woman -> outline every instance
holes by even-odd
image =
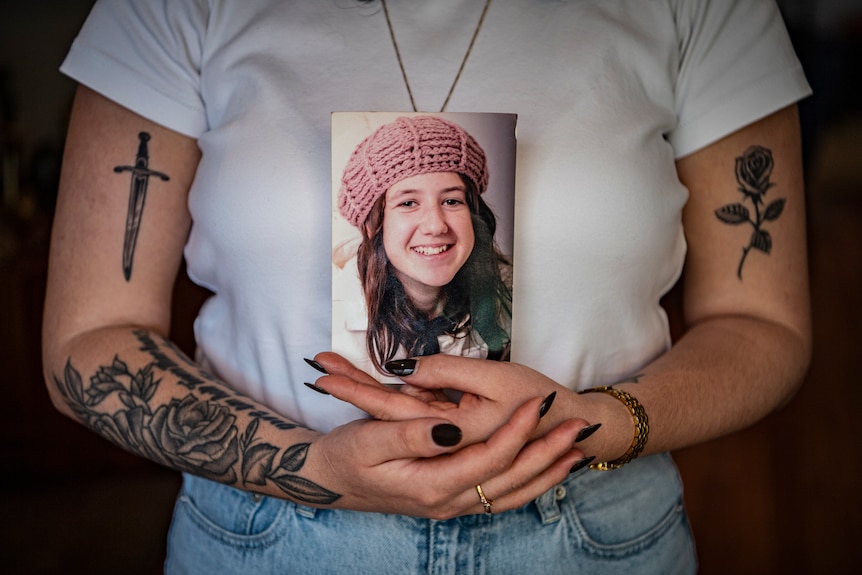
[[[502,276],[510,277],[510,264],[495,246],[496,217],[481,197],[489,185],[485,153],[472,136],[456,124],[435,116],[401,117],[379,128],[356,147],[345,167],[338,198],[339,211],[362,235],[357,257],[336,270],[334,278],[333,348],[358,367],[388,375],[383,365],[392,359],[443,353],[482,358],[501,359],[506,356],[511,318],[511,291]],[[366,306],[358,314],[354,307],[361,296]],[[350,340],[365,339],[361,348]],[[366,368],[364,361],[365,353],[372,363]]]
[[[666,452],[745,428],[785,403],[801,381],[811,352],[797,102],[810,92],[775,5],[770,0],[578,1],[382,1],[359,5],[345,0],[278,1],[98,1],[62,68],[81,83],[71,118],[52,239],[44,328],[44,366],[47,386],[57,409],[133,452],[185,472],[169,538],[168,573],[287,572],[692,573],[697,568],[677,471]],[[332,110],[410,110],[412,98],[420,109],[518,113],[517,213],[511,363],[436,354],[390,367],[416,386],[465,392],[458,405],[440,405],[388,389],[331,353],[314,356],[329,373],[316,384],[345,402],[309,391],[303,384],[311,370],[301,359],[330,348],[331,233],[329,125]],[[182,357],[168,339],[171,288],[184,253],[191,278],[215,292],[196,319],[197,361]],[[685,262],[685,333],[672,347],[660,299],[680,275]],[[131,264],[127,281],[122,262],[127,228]],[[584,467],[600,463],[623,467],[606,473]],[[140,153],[139,133],[149,134],[147,153]],[[578,393],[612,385],[615,392]]]

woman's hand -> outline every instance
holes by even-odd
[[[401,375],[407,383],[399,390],[384,386],[337,354],[325,351],[314,358],[328,375],[317,380],[317,387],[364,410],[376,419],[386,421],[401,421],[418,418],[437,417],[451,421],[463,430],[465,444],[484,441],[508,419],[521,404],[535,397],[544,397],[547,409],[553,403],[555,408],[532,433],[531,438],[538,438],[574,414],[592,413],[587,407],[590,399],[578,395],[536,371],[522,365],[439,354],[400,362]],[[444,389],[462,394],[457,403],[443,396]],[[598,428],[585,422],[586,430],[582,435],[582,440]]]
[[[396,421],[361,420],[348,423],[315,440],[309,453],[310,470],[323,485],[333,486],[341,496],[333,506],[358,510],[394,513],[441,519],[485,512],[475,486],[481,485],[485,496],[493,502],[493,513],[521,507],[562,481],[584,458],[583,452],[573,447],[575,438],[585,423],[581,420],[567,420],[534,441],[530,441],[540,423],[540,414],[543,398],[533,397],[518,406],[507,420],[485,441],[460,447],[458,429],[444,419],[425,418]]]

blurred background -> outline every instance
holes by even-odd
[[[801,104],[808,196],[810,261],[815,343],[814,359],[805,385],[789,405],[749,430],[675,454],[685,479],[687,504],[698,543],[702,574],[855,574],[862,559],[862,471],[859,434],[862,382],[856,362],[862,351],[862,118],[862,0],[786,0],[779,2],[815,95]],[[0,387],[5,395],[0,403],[0,530],[0,553],[4,572],[33,574],[88,573],[158,574],[161,570],[165,535],[179,481],[178,475],[126,454],[53,411],[41,378],[40,327],[50,229],[64,137],[74,85],[57,70],[93,0],[0,0]],[[187,350],[192,348],[191,321],[205,294],[182,276],[176,285],[174,338]],[[665,299],[672,315],[679,303],[677,292]]]

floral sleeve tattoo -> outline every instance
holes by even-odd
[[[258,410],[241,396],[229,392],[212,377],[202,373],[172,344],[163,338],[158,343],[148,331],[135,331],[142,350],[151,356],[152,361],[135,372],[117,356],[111,364],[102,366],[85,382],[80,372],[67,360],[62,378],[54,375],[54,383],[76,416],[91,428],[126,450],[172,468],[233,485],[240,479],[241,485],[251,489],[273,483],[292,499],[304,503],[326,505],[339,499],[340,495],[298,475],[305,463],[310,443],[298,443],[283,450],[257,437],[258,426],[263,421],[281,430],[289,430],[300,426],[266,411]],[[172,398],[168,404],[154,405],[153,398],[164,374],[171,374],[190,392],[182,399]],[[112,395],[118,397],[121,407],[111,414],[96,408]],[[236,413],[250,411],[251,420],[242,431],[238,426]]]
[[[742,269],[749,252],[754,249],[769,255],[772,248],[772,236],[763,226],[766,222],[775,221],[782,213],[785,203],[785,198],[776,198],[766,205],[765,197],[769,189],[775,185],[770,179],[774,164],[771,150],[760,146],[751,146],[743,154],[735,159],[735,174],[738,185],[738,191],[744,195],[741,202],[728,204],[714,211],[720,221],[732,225],[742,225],[747,224],[752,227],[752,233],[748,245],[743,247],[737,271],[738,279],[742,281]],[[753,213],[746,204],[746,199],[750,203]]]

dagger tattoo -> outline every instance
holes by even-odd
[[[148,132],[140,132],[138,136],[139,140],[139,146],[134,166],[114,166],[114,172],[119,173],[127,171],[131,172],[131,177],[129,201],[125,231],[123,251],[123,270],[126,281],[130,280],[135,247],[140,226],[150,176],[159,178],[164,181],[168,181],[170,177],[163,173],[148,168],[149,159],[147,142],[152,138]]]

